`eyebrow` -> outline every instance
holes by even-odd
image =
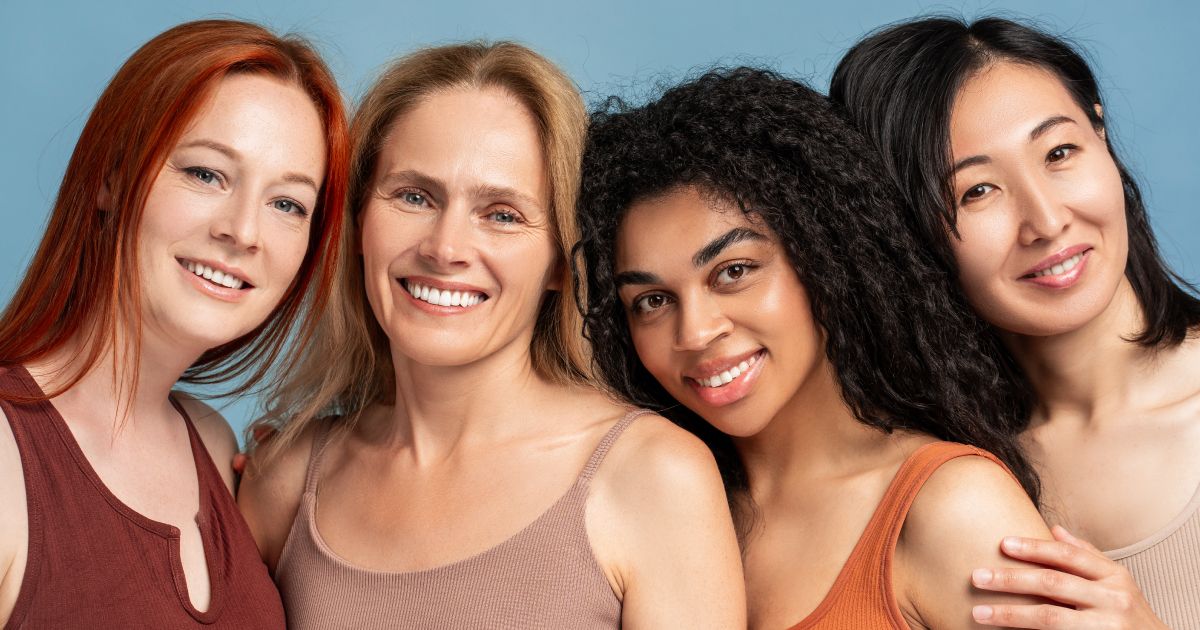
[[[1075,120],[1069,117],[1061,115],[1057,115],[1046,119],[1033,128],[1028,136],[1031,141],[1035,140],[1054,127],[1066,123],[1077,124]],[[991,162],[991,158],[982,155],[978,155],[965,158],[955,163],[951,172],[952,175],[965,168],[983,164],[987,164]]]
[[[702,267],[722,252],[726,248],[736,243],[747,240],[766,241],[767,237],[749,228],[740,227],[735,228],[712,240],[698,251],[692,258],[693,267]]]
[[[240,161],[242,157],[241,153],[229,146],[213,140],[207,139],[199,139],[180,145],[180,148],[193,148],[197,147],[208,148],[224,155],[230,159],[236,161]],[[300,173],[292,172],[283,174],[282,181],[306,185],[318,191],[320,187],[311,177]]]
[[[619,273],[614,277],[615,288],[619,289],[624,286],[629,285],[661,284],[662,280],[656,275],[651,273],[639,271],[628,271]]]
[[[542,209],[542,202],[530,195],[510,187],[497,186],[493,185],[480,185],[473,191],[476,197],[511,199],[517,201],[519,205],[524,205],[539,209]]]
[[[1039,124],[1030,132],[1029,136],[1030,140],[1035,140],[1049,130],[1054,127],[1061,124],[1068,123],[1077,124],[1076,121],[1069,117],[1061,115],[1050,117]]]

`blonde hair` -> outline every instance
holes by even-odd
[[[325,415],[341,415],[350,423],[372,402],[394,403],[394,375],[388,340],[367,303],[362,266],[354,252],[359,238],[357,217],[366,205],[381,146],[394,122],[431,94],[457,88],[499,88],[519,99],[536,121],[545,159],[551,197],[550,212],[552,231],[560,257],[560,292],[550,293],[542,304],[531,345],[532,366],[540,376],[562,384],[587,382],[590,375],[590,353],[582,332],[582,316],[575,301],[569,250],[579,238],[575,210],[587,121],[585,108],[577,87],[557,66],[532,50],[513,42],[471,42],[419,50],[395,61],[383,73],[359,104],[351,125],[352,148],[348,206],[339,247],[344,263],[335,275],[332,300],[319,322],[317,333],[266,400],[266,414],[248,429],[247,442],[251,442],[256,428],[269,425],[280,432],[270,441],[272,453],[284,449],[314,420]]]

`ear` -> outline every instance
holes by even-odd
[[[1104,114],[1102,105],[1100,103],[1096,103],[1093,107],[1095,112],[1101,123],[1098,133],[1102,140],[1107,141],[1106,134],[1106,129],[1103,122]]]

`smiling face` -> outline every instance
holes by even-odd
[[[463,88],[433,93],[401,116],[392,125],[380,153],[370,195],[360,217],[366,292],[374,313],[397,354],[423,365],[450,366],[469,364],[505,350],[527,362],[538,311],[548,289],[554,289],[558,258],[551,230],[550,189],[542,146],[534,119],[520,102],[503,90]]]
[[[675,398],[723,432],[740,438],[758,434],[799,392],[824,357],[822,335],[814,322],[806,293],[777,238],[766,227],[733,206],[687,187],[635,203],[628,211],[617,234],[616,280],[621,301],[625,306],[634,346],[643,365]]]
[[[1128,249],[1123,190],[1118,170],[1107,148],[1102,131],[1095,129],[1055,75],[1036,67],[1003,62],[989,66],[965,82],[953,106],[950,131],[960,239],[951,239],[965,294],[983,318],[1005,331],[1026,335],[1051,335],[1072,331],[1096,318],[1111,303],[1124,274]]]
[[[263,323],[293,282],[307,249],[311,218],[325,172],[326,146],[322,122],[310,98],[296,85],[260,74],[236,74],[224,78],[173,148],[149,190],[140,226],[138,255],[142,285],[144,327],[173,344],[200,352],[240,337]]]

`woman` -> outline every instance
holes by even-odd
[[[746,68],[713,72],[667,91],[659,100],[633,110],[616,103],[592,116],[579,209],[588,281],[587,328],[600,370],[610,385],[641,404],[666,410],[687,426],[699,427],[695,413],[723,435],[697,429],[722,456],[742,531],[751,628],[957,628],[969,625],[974,593],[965,576],[979,562],[1002,562],[993,537],[1015,527],[1031,537],[1049,536],[1033,504],[1037,484],[1002,421],[1006,404],[995,364],[966,361],[966,350],[952,343],[961,335],[974,340],[966,307],[943,286],[948,283],[894,212],[895,201],[861,139],[809,88],[769,72]]]
[[[1161,627],[1151,608],[1172,628],[1200,627],[1200,458],[1200,385],[1192,377],[1200,367],[1200,300],[1162,262],[1138,188],[1114,150],[1096,80],[1084,59],[1064,41],[1010,20],[991,18],[968,24],[959,20],[935,18],[902,23],[867,37],[848,53],[835,72],[831,93],[882,153],[887,170],[899,184],[926,243],[981,318],[990,324],[997,360],[1017,365],[1011,378],[1031,403],[1022,442],[1046,484],[1044,511],[1048,520],[1080,534],[1078,539],[1056,526],[1057,543],[1005,540],[1005,553],[1045,568],[1014,571],[981,570],[974,579],[979,588],[1035,594],[1057,601],[1061,606],[984,607],[975,618],[988,624],[1025,627]]]
[[[269,418],[281,423],[278,434],[255,461],[238,497],[268,565],[272,567],[292,627],[531,628],[730,628],[744,625],[744,598],[736,541],[716,468],[704,445],[665,420],[615,403],[586,383],[587,358],[571,291],[568,247],[575,240],[574,207],[586,118],[578,91],[555,65],[518,44],[473,44],[424,49],[395,62],[368,92],[354,119],[350,201],[355,214],[341,246],[362,256],[339,275],[339,300],[327,313],[316,343],[272,401]]]
[[[231,495],[233,476],[228,465],[237,443],[223,419],[204,404],[171,390],[178,381],[219,383],[249,373],[251,385],[269,369],[293,332],[302,340],[311,333],[304,313],[323,304],[342,212],[348,149],[345,116],[335,81],[314,50],[298,39],[282,39],[255,25],[232,21],[198,21],[174,27],[145,44],[122,66],[97,102],[72,156],[45,234],[19,289],[0,319],[0,407],[6,419],[0,438],[0,618],[7,628],[78,627],[172,627],[283,628],[281,603]]]

